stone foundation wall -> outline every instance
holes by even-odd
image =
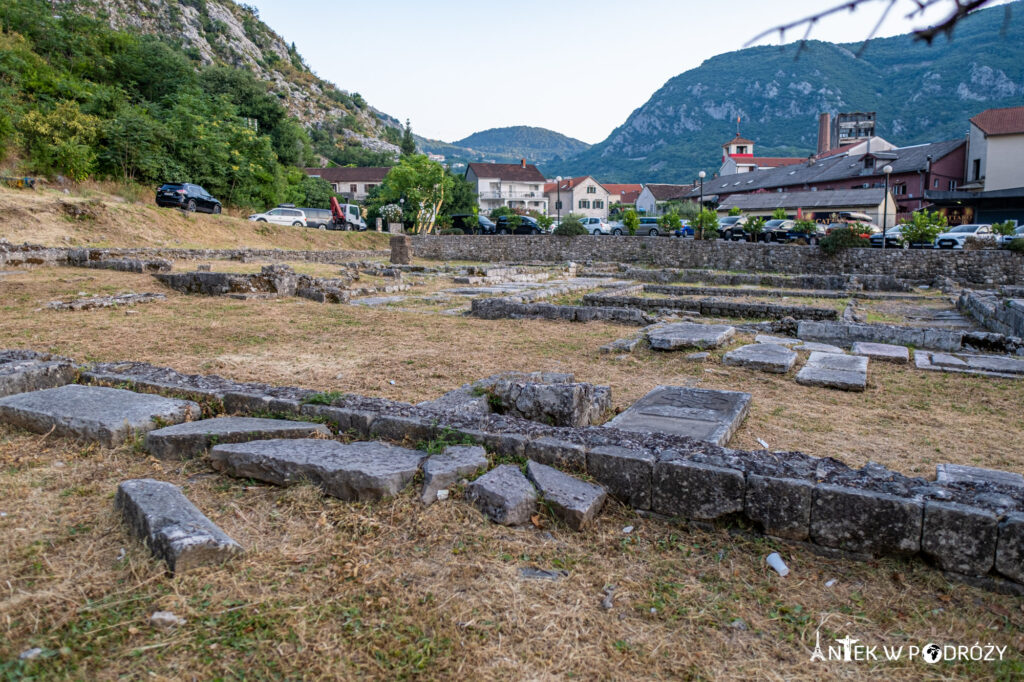
[[[930,283],[939,277],[948,277],[959,282],[987,284],[1024,284],[1024,256],[1004,250],[961,251],[849,249],[829,258],[818,247],[777,244],[754,244],[720,240],[700,241],[654,237],[581,236],[577,237],[540,236],[426,235],[413,238],[415,254],[418,258],[502,262],[542,261],[547,262],[590,261],[646,264],[661,267],[830,275],[857,274],[880,276]]]
[[[1004,335],[1016,337],[1024,337],[1024,298],[1004,298],[991,291],[963,291],[960,296],[957,303],[959,309],[971,317],[986,329]]]
[[[800,320],[839,320],[839,311],[832,308],[819,308],[807,306],[741,302],[709,297],[695,300],[677,297],[665,298],[646,298],[634,295],[654,289],[677,289],[673,287],[663,287],[642,285],[614,290],[608,293],[598,293],[585,295],[582,300],[584,306],[597,306],[640,309],[641,310],[660,310],[667,309],[694,312],[704,316],[773,319],[779,320],[789,318]]]
[[[185,375],[136,362],[86,367],[82,381],[121,386],[199,401],[211,415],[223,413],[287,416],[325,421],[339,432],[354,432],[361,437],[416,444],[453,432],[469,437],[500,456],[531,459],[540,463],[589,474],[623,502],[668,517],[708,522],[743,519],[768,535],[811,544],[863,560],[885,555],[920,556],[952,576],[987,588],[1024,593],[1024,490],[995,483],[943,483],[905,476],[872,463],[857,471],[829,458],[820,459],[799,453],[740,452],[668,434],[642,434],[605,427],[557,427],[504,415],[472,415],[459,410],[434,410],[384,399],[347,395],[327,405],[307,403],[313,391],[297,388],[237,383],[214,376]]]

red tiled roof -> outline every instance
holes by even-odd
[[[745,139],[738,135],[728,142],[722,145],[722,147],[727,147],[733,144],[755,144],[752,140]]]
[[[378,183],[382,182],[392,167],[332,167],[330,168],[307,168],[303,169],[308,176],[318,176],[330,183],[344,183],[351,182]]]
[[[806,158],[782,157],[751,157],[737,160],[737,165],[754,165],[764,168],[771,168],[797,164],[805,162]]]
[[[624,193],[629,193],[636,192],[637,196],[642,190],[644,185],[638,184],[623,184],[601,183],[603,187],[608,190],[610,194],[615,194],[620,195]]]
[[[632,191],[623,191],[618,194],[620,198],[621,203],[626,204],[635,204],[642,190],[636,190]]]
[[[543,182],[546,180],[534,164],[530,164],[470,163],[467,168],[467,172],[471,169],[478,178],[497,178],[503,181]]]
[[[989,109],[984,111],[969,120],[987,135],[1000,135],[1024,133],[1024,106],[1007,108]]]
[[[591,176],[579,176],[574,178],[563,178],[561,184],[561,188],[564,192],[570,190],[576,187],[583,182],[589,179],[592,179]],[[545,193],[556,191],[556,183],[552,182],[548,183],[545,183],[544,189]],[[606,186],[594,180],[595,184],[606,188]]]
[[[665,201],[682,198],[691,191],[696,185],[648,184],[646,187],[658,201]]]

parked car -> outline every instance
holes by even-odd
[[[787,231],[785,237],[782,241],[793,242],[799,240],[803,240],[809,244],[814,245],[819,243],[826,235],[826,230],[824,226],[814,221],[810,232],[797,231],[795,220],[794,223]]]
[[[221,213],[222,207],[221,202],[212,196],[201,186],[189,183],[165,183],[156,190],[156,202],[159,207],[174,207],[191,212],[200,211],[216,214]]]
[[[304,213],[306,221],[306,226],[311,228],[332,229],[332,218],[331,211],[327,209],[309,208],[303,207],[298,209]]]
[[[888,228],[885,233],[885,248],[909,248],[909,243],[904,243],[901,226],[899,225]],[[880,233],[872,234],[869,238],[871,248],[882,248],[883,235],[880,231]]]
[[[962,249],[965,242],[968,237],[973,237],[979,239],[994,240],[995,236],[992,231],[990,224],[964,224],[948,230],[948,231],[938,235],[934,242],[935,248],[942,249]]]
[[[693,227],[689,223],[683,222],[682,226],[674,231],[672,236],[679,238],[693,238],[695,233]]]
[[[666,232],[659,224],[657,217],[640,217],[636,233],[637,236],[650,236],[669,235],[671,232]]]
[[[511,227],[508,216],[500,216],[495,223],[495,233],[500,234],[541,234],[544,232],[539,226],[538,222],[533,218],[529,216],[519,216],[520,220],[520,224],[514,228]]]
[[[1000,247],[1005,248],[1009,246],[1010,242],[1016,239],[1020,239],[1024,238],[1024,225],[1020,225],[1015,230],[1013,234],[1009,235],[1000,235],[997,240]]]
[[[470,234],[494,234],[496,230],[496,224],[485,216],[469,214],[459,214],[451,216],[453,228],[460,229],[465,233]]]
[[[584,217],[579,219],[584,228],[592,235],[612,234],[612,229],[610,225],[605,219],[593,217]],[[619,232],[621,235],[623,232]]]
[[[264,222],[282,225],[302,226],[304,227],[308,225],[305,212],[290,205],[286,206],[278,206],[263,213],[253,214],[248,216],[248,220],[258,222]]]
[[[720,217],[718,231],[720,238],[728,240],[741,241],[746,239],[746,233],[742,228],[747,222],[747,216],[728,216],[721,218]]]
[[[785,219],[772,219],[765,222],[763,228],[763,232],[766,241],[773,241],[784,242],[789,240],[788,234],[795,224],[795,220]]]

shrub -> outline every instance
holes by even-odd
[[[1012,221],[1006,221],[1002,223],[994,223],[991,227],[994,234],[998,236],[1008,236],[1014,234],[1016,227]]]
[[[734,206],[729,210],[728,215],[731,217],[739,216],[741,215],[741,211],[738,207]]]
[[[793,232],[803,234],[810,234],[815,232],[817,226],[814,221],[807,219],[796,220],[792,229]]]
[[[758,216],[750,219],[743,227],[744,231],[752,237],[755,242],[758,236],[764,232],[764,226],[766,218]]]
[[[775,209],[772,215],[772,219],[776,219],[783,220],[787,219],[787,215],[786,210],[780,207],[780,208]]]
[[[635,210],[631,209],[627,209],[623,215],[623,223],[627,230],[629,235],[635,235],[639,227],[639,218]]]
[[[901,241],[906,244],[931,244],[947,225],[946,217],[938,212],[930,212],[926,210],[922,210],[913,214],[911,221],[901,224]]]
[[[716,239],[718,236],[717,231],[719,224],[718,218],[716,213],[709,209],[701,209],[693,219],[692,224],[694,231],[694,239],[698,240],[707,239]]]
[[[843,250],[850,248],[861,248],[870,246],[869,240],[861,236],[860,232],[850,228],[839,228],[834,230],[827,236],[820,241],[820,246],[823,252],[829,256],[833,256]]]
[[[682,227],[682,222],[679,215],[674,210],[661,216],[658,221],[659,226],[666,232],[673,232]]]
[[[563,236],[577,236],[589,234],[581,222],[578,215],[574,214],[568,214],[561,222],[558,227],[554,228],[553,234]]]
[[[1015,238],[1008,243],[1007,249],[1015,253],[1024,254],[1024,238]]]

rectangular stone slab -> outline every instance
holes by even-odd
[[[201,416],[200,406],[194,402],[111,388],[70,384],[64,386],[0,398],[0,422],[11,424],[38,433],[52,433],[59,436],[97,442],[108,447],[116,446],[139,434],[145,433],[166,424],[177,424]]]
[[[816,352],[812,352],[805,365],[798,373],[796,379],[797,383],[809,386],[831,388],[850,391],[864,391],[866,387],[868,358],[863,356]]]
[[[862,355],[872,359],[900,364],[905,364],[909,363],[909,350],[906,346],[880,343],[863,342],[859,341],[853,344],[851,350],[852,354],[857,355]]]
[[[648,339],[652,349],[669,351],[685,348],[715,348],[721,346],[734,336],[736,328],[725,325],[711,325],[692,323],[673,323],[659,326],[648,331]]]
[[[648,451],[630,449],[623,447],[609,445],[594,447],[587,454],[587,472],[607,488],[608,492],[614,497],[636,509],[651,509],[653,469],[656,457]]]
[[[148,432],[144,445],[149,453],[161,459],[188,459],[198,456],[213,445],[224,443],[235,443],[276,438],[308,438],[318,435],[328,438],[332,436],[331,430],[322,424],[286,420],[240,417],[223,417],[179,424]]]
[[[527,475],[541,493],[545,502],[556,516],[574,530],[578,531],[589,525],[600,510],[606,500],[606,492],[601,486],[581,480],[550,467],[533,461],[527,461]]]
[[[925,505],[924,522],[921,544],[921,552],[929,557],[942,569],[965,575],[978,576],[987,574],[994,566],[997,542],[999,517],[991,512],[955,503],[929,501]]]
[[[814,485],[811,481],[795,479],[767,477],[749,473],[746,482],[746,490],[744,511],[747,518],[762,528],[766,534],[787,539],[801,541],[807,539],[809,532],[812,497]]]
[[[62,386],[74,382],[76,367],[70,360],[49,356],[28,351],[1,351],[0,356],[0,397]]]
[[[968,355],[963,355],[962,358],[970,369],[1009,374],[1024,374],[1024,360],[1000,356]]]
[[[473,474],[482,469],[486,469],[489,464],[484,447],[471,445],[447,446],[442,453],[433,455],[423,462],[424,483],[421,493],[421,501],[428,506],[437,500],[437,492],[450,486],[462,478]]]
[[[477,508],[491,520],[502,525],[520,525],[528,523],[536,507],[537,496],[533,486],[516,466],[507,464],[496,467],[471,483],[467,490],[467,499],[475,504]]]
[[[242,553],[241,546],[204,515],[181,491],[179,487],[170,483],[149,479],[132,479],[119,484],[115,500],[115,508],[119,510],[133,535],[146,542],[155,556],[166,561],[171,572],[182,572],[204,565],[220,563]]]
[[[749,411],[751,395],[747,393],[675,386],[659,386],[603,426],[641,433],[665,433],[684,436],[718,445],[726,445]]]
[[[923,520],[923,505],[920,501],[865,490],[829,485],[817,485],[814,491],[811,514],[810,536],[815,544],[851,552],[879,555],[911,555],[920,551]]]
[[[657,462],[654,469],[652,510],[661,514],[697,520],[712,520],[742,511],[744,507],[745,481],[743,472],[689,461],[669,459]]]
[[[347,501],[373,501],[396,495],[412,481],[427,453],[376,442],[361,442],[345,444],[331,440],[307,439],[272,439],[214,446],[209,453],[214,469],[236,477],[249,478],[286,486],[308,481],[321,487],[327,494]]]
[[[785,374],[793,367],[797,358],[797,353],[781,345],[766,343],[756,343],[737,348],[726,353],[723,357],[723,365],[736,366],[772,373]]]
[[[936,465],[936,483],[992,483],[1005,486],[1024,488],[1024,476],[1018,473],[987,469],[973,466],[944,463]]]

